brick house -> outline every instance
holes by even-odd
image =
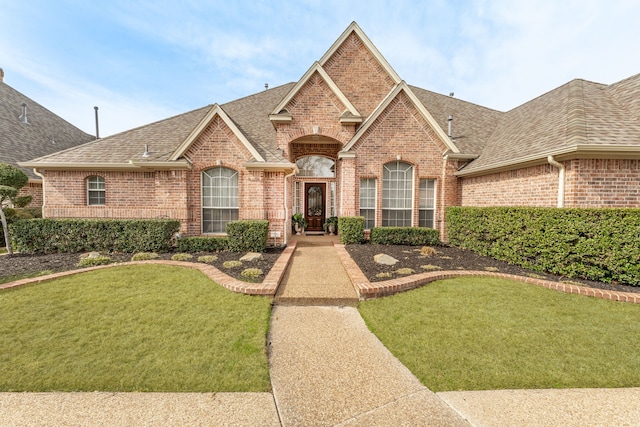
[[[19,162],[46,155],[91,141],[94,137],[77,128],[4,82],[4,72],[0,67],[0,163],[8,164],[19,167],[29,177],[28,185],[22,189],[20,195],[32,195],[32,203],[28,206],[35,207],[42,206],[42,178],[34,173],[33,168],[20,167]]]
[[[226,222],[235,219],[267,219],[270,223],[270,243],[285,243],[291,232],[290,215],[300,211],[308,219],[310,231],[320,231],[326,217],[363,215],[367,226],[422,226],[438,228],[444,236],[444,208],[451,205],[485,206],[504,205],[533,206],[585,206],[638,207],[640,174],[640,75],[609,86],[580,80],[573,81],[508,112],[501,112],[409,85],[401,79],[355,22],[299,80],[221,105],[216,104],[20,164],[37,169],[45,178],[45,217],[122,218],[172,218],[180,221],[184,235],[223,234]]]

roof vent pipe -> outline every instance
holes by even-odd
[[[19,118],[23,123],[28,124],[27,111],[27,105],[28,104],[24,103],[22,105],[22,113],[19,117]]]
[[[94,106],[95,114],[96,135],[96,140],[99,139],[99,129],[98,110],[98,106]]]
[[[148,144],[145,144],[144,147],[144,153],[142,155],[143,158],[146,158],[150,156],[150,153],[148,149]]]
[[[448,119],[448,135],[451,139],[452,137],[452,126],[453,116],[451,115],[449,115],[447,121]]]

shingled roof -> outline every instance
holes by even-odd
[[[479,157],[457,174],[462,176],[485,173],[491,170],[508,169],[529,164],[544,162],[549,155],[560,156],[576,156],[581,152],[601,155],[607,151],[622,153],[627,151],[640,153],[640,104],[637,96],[640,91],[640,78],[637,76],[628,81],[609,86],[578,79],[572,81],[516,108],[504,114],[495,128]]]
[[[41,180],[33,172],[31,168],[21,167],[17,163],[83,144],[96,138],[79,129],[20,92],[14,89],[3,81],[3,72],[0,71],[0,163],[7,163],[19,167],[33,180]],[[22,104],[26,104],[27,112],[27,124],[20,117],[23,111]]]
[[[63,167],[67,164],[70,169],[86,169],[97,168],[101,169],[139,167],[170,167],[171,159],[175,151],[192,133],[214,106],[209,105],[195,110],[91,142],[84,145],[35,159],[25,163],[32,165]],[[276,134],[268,116],[270,111],[291,88],[293,82],[224,104],[220,106],[263,158],[267,162],[281,162],[288,163],[277,151]],[[146,146],[149,152],[143,157]]]

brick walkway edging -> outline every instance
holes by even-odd
[[[358,266],[348,253],[344,244],[333,244],[339,257],[358,295],[360,300],[364,300],[377,298],[416,288],[434,281],[464,276],[487,276],[508,279],[535,285],[562,292],[605,299],[615,301],[640,304],[640,293],[634,293],[610,291],[564,283],[510,274],[482,271],[457,270],[451,271],[426,272],[385,281],[371,283],[362,272]]]
[[[284,275],[286,269],[293,253],[298,243],[294,241],[288,244],[265,278],[261,283],[254,283],[244,282],[229,276],[209,264],[168,260],[135,261],[98,266],[56,273],[38,277],[18,280],[0,285],[0,291],[14,288],[31,284],[35,284],[59,278],[81,273],[119,266],[146,264],[157,264],[177,266],[196,269],[201,271],[212,280],[229,290],[234,292],[252,295],[274,296],[278,286]]]

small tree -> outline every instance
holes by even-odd
[[[28,182],[28,178],[26,174],[19,169],[11,165],[5,164],[0,164],[0,220],[2,224],[5,240],[6,247],[9,254],[12,254],[12,251],[7,221],[4,210],[10,203],[19,208],[24,207],[31,202],[31,196],[17,197],[19,192]]]

